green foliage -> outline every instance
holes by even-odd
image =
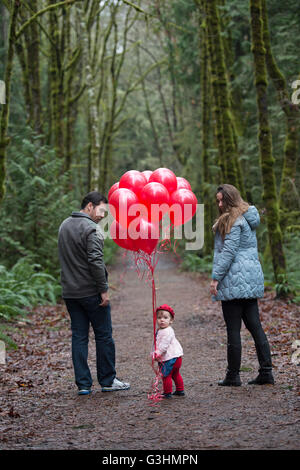
[[[62,162],[55,158],[53,150],[47,146],[42,144],[42,136],[38,137],[27,127],[23,132],[13,136],[13,142],[9,150],[7,192],[1,207],[0,236],[2,250],[1,255],[2,263],[9,267],[16,263],[20,256],[29,255],[33,262],[38,262],[46,272],[58,276],[57,234],[60,223],[80,204],[74,200],[74,192],[68,182],[68,173],[62,174]]]
[[[55,304],[58,298],[61,294],[61,287],[55,278],[41,270],[41,265],[37,264],[33,264],[31,258],[19,258],[19,261],[9,270],[4,266],[0,264],[0,318],[9,321],[17,317],[24,315],[26,308],[31,308],[39,304]]]
[[[104,244],[103,257],[106,265],[113,264],[116,255],[119,249],[118,245],[111,239],[107,238]]]
[[[274,288],[278,296],[288,296],[293,302],[300,303],[300,267],[298,258],[294,253],[299,253],[300,247],[300,239],[298,233],[287,233],[284,242],[287,265],[287,277],[281,277],[277,283],[274,282],[274,274],[272,265],[268,250],[266,250],[262,253],[260,253],[260,259],[261,261],[265,279],[265,285]]]
[[[0,323],[0,340],[4,341],[7,350],[8,349],[17,349],[18,347],[17,345],[9,335],[7,334],[14,331],[14,328],[8,326],[7,323],[3,324]]]
[[[292,301],[300,303],[300,273],[299,258],[297,255],[300,250],[300,245],[299,230],[298,233],[287,233],[285,239],[285,247],[287,262],[287,273],[289,285]]]
[[[37,264],[33,264],[31,258],[19,258],[19,261],[9,270],[4,266],[0,264],[0,340],[3,340],[9,348],[17,348],[16,344],[8,334],[12,329],[9,325],[10,322],[14,322],[17,318],[24,317],[30,308],[32,308],[39,304],[56,304],[57,301],[61,294],[61,287],[55,278],[48,274],[41,271],[41,266]]]
[[[287,296],[291,291],[290,286],[289,286],[287,277],[284,275],[279,274],[278,277],[278,281],[279,282],[275,283],[275,290],[278,297],[287,297]]]
[[[210,256],[206,256],[202,257],[197,254],[193,253],[186,252],[184,255],[184,259],[181,265],[181,269],[193,272],[205,273],[210,274],[212,269],[212,257]]]

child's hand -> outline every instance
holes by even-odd
[[[151,366],[153,370],[155,373],[156,374],[158,373],[159,369],[157,362],[157,354],[154,352],[153,351],[151,358]]]
[[[157,361],[157,357],[158,357],[156,352],[153,352],[151,356],[152,360],[152,362],[155,361]]]

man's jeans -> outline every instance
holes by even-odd
[[[95,337],[96,349],[96,355],[97,377],[98,381],[101,386],[110,386],[116,376],[115,365],[115,345],[112,336],[112,331],[110,305],[106,307],[100,307],[101,299],[99,294],[94,296],[76,299],[64,299],[71,318],[72,342],[72,357],[75,375],[75,382],[79,389],[89,389],[92,385],[92,379],[87,360],[88,356],[89,326],[92,325]]]

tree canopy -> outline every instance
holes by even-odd
[[[212,225],[216,216],[215,193],[217,185],[226,182],[236,185],[245,199],[258,207],[263,222],[258,233],[260,254],[267,282],[275,284],[278,295],[290,291],[299,296],[299,271],[294,254],[299,248],[300,207],[299,184],[299,100],[296,92],[299,87],[300,11],[295,1],[239,0],[83,0],[23,0],[4,0],[0,6],[0,77],[6,84],[6,104],[0,104],[0,134],[1,264],[8,270],[23,257],[39,265],[47,274],[58,276],[56,241],[58,225],[78,205],[83,194],[94,188],[104,193],[129,169],[143,170],[167,167],[189,180],[196,195],[205,208],[205,242],[202,250],[183,254],[184,264],[190,269],[209,270],[212,253]]]

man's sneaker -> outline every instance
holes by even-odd
[[[113,391],[126,390],[130,388],[130,384],[128,383],[122,382],[116,378],[115,378],[111,386],[106,386],[102,387],[102,392],[109,392]]]
[[[88,395],[92,393],[90,389],[79,389],[78,391],[78,395]]]

